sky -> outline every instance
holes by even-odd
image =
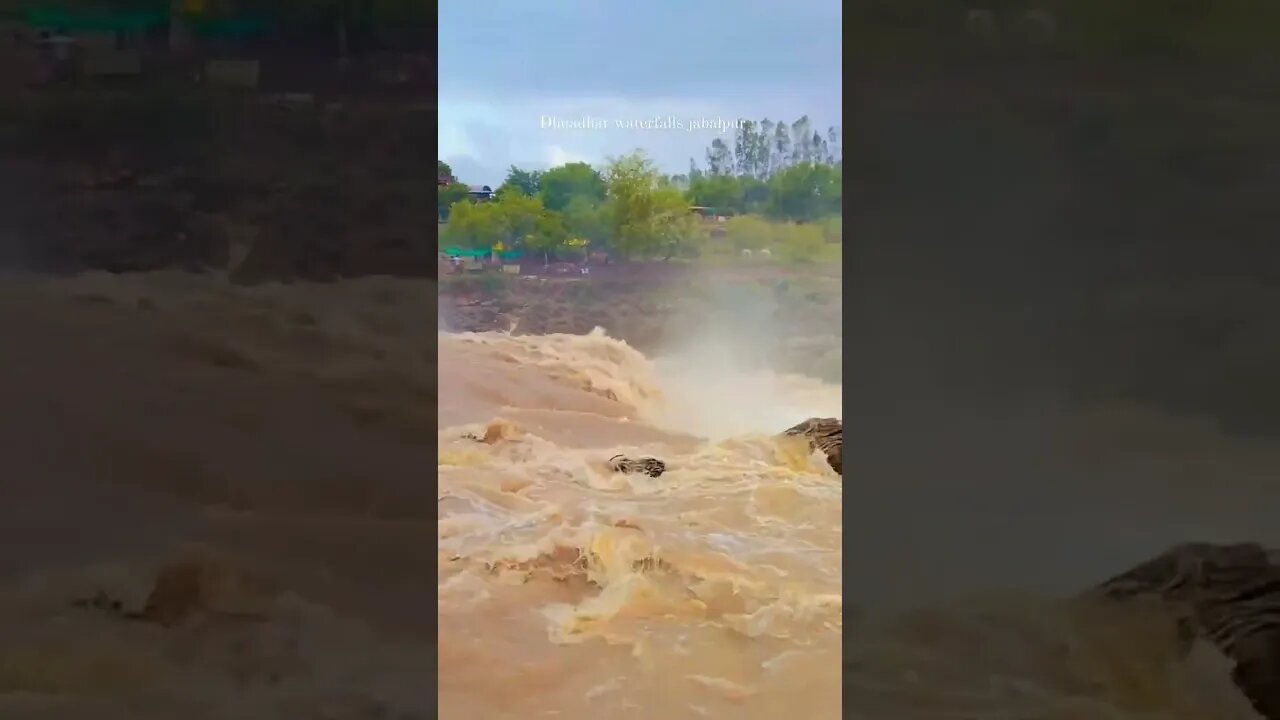
[[[598,166],[608,158],[642,148],[666,173],[687,173],[691,156],[703,167],[707,145],[719,136],[732,146],[733,124],[740,118],[793,122],[806,113],[818,131],[841,125],[841,0],[680,0],[490,0],[482,3],[442,0],[439,9],[439,158],[450,164],[461,183],[498,187],[511,164],[530,171],[581,160]]]

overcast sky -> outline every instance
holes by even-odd
[[[463,183],[499,185],[511,164],[527,169],[542,169],[574,160],[600,164],[605,158],[642,148],[668,173],[687,172],[691,156],[703,166],[706,146],[717,136],[732,142],[732,132],[714,129],[742,118],[793,121],[806,113],[824,136],[827,126],[841,125],[841,0],[679,0],[490,0],[481,3],[441,0],[439,11],[439,154]],[[623,129],[617,122],[658,118],[681,128]],[[712,128],[689,130],[699,122]]]

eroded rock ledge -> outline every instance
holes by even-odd
[[[1176,627],[1182,652],[1189,653],[1195,640],[1210,642],[1235,664],[1231,678],[1265,720],[1280,720],[1280,551],[1269,550],[1256,543],[1217,544],[1185,543],[1174,547],[1086,591],[1082,596],[1109,602],[1155,601],[1169,612]]]
[[[842,475],[842,421],[835,418],[810,418],[783,432],[782,435],[804,437],[810,441],[810,447],[822,451],[825,455],[829,464],[836,473]]]

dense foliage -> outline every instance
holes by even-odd
[[[663,175],[641,151],[610,160],[601,170],[584,163],[570,163],[541,172],[512,167],[492,202],[470,203],[467,185],[457,184],[438,187],[438,208],[443,221],[441,246],[468,248],[522,249],[549,258],[572,258],[590,250],[604,250],[619,258],[712,256],[764,250],[778,259],[791,262],[816,262],[838,258],[840,245],[841,165],[838,130],[817,133],[806,116],[794,123],[742,121],[732,146],[717,138],[707,150],[705,171],[692,160],[689,174]],[[448,165],[440,161],[441,177],[452,175]]]

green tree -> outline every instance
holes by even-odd
[[[492,201],[475,203],[469,201],[456,203],[451,209],[449,222],[445,229],[444,238],[449,244],[476,249],[492,249],[499,245],[508,250],[537,245],[541,241],[540,234],[554,235],[560,219],[547,212],[538,198],[523,195],[518,189],[509,188]]]
[[[571,237],[588,240],[593,245],[607,245],[610,239],[608,219],[603,205],[586,196],[575,196],[563,210],[561,214],[563,218],[566,231]]]
[[[813,146],[813,134],[811,120],[805,115],[792,124],[791,128],[792,138],[791,164],[812,163],[816,158],[816,152]]]
[[[451,211],[455,204],[467,201],[469,189],[466,185],[459,183],[452,183],[446,186],[437,185],[438,207],[439,218],[446,221],[450,219]]]
[[[440,239],[447,245],[472,249],[491,249],[498,243],[507,239],[510,233],[506,223],[506,218],[496,202],[474,203],[465,201],[454,204],[450,210],[449,222],[445,227]]]
[[[508,188],[514,189],[526,196],[532,197],[539,193],[542,172],[538,171],[526,171],[512,165],[503,184],[498,189],[499,193]]]
[[[734,155],[738,173],[742,175],[754,175],[757,169],[757,157],[758,145],[756,137],[756,124],[750,120],[741,120],[735,134]]]
[[[790,164],[791,154],[791,141],[787,122],[781,121],[775,125],[771,151],[771,172],[776,173]]]
[[[443,178],[453,178],[453,172],[451,166],[443,160],[438,160],[438,177]]]
[[[641,150],[629,155],[610,160],[605,176],[607,191],[606,215],[613,248],[624,258],[651,256],[662,250],[670,251],[689,239],[686,235],[696,222],[683,195],[674,187],[661,185],[661,175]]]
[[[730,175],[711,174],[698,177],[691,180],[687,195],[693,205],[712,208],[725,211],[740,212],[743,208],[743,190],[742,183],[736,178]]]
[[[523,244],[528,251],[542,254],[544,265],[548,263],[553,254],[558,255],[566,251],[566,243],[570,238],[563,215],[556,213],[548,212],[544,210],[536,218],[533,225],[533,231],[525,236]]]
[[[707,150],[708,174],[767,180],[785,168],[801,163],[832,165],[840,161],[839,128],[829,127],[825,137],[814,129],[809,118],[804,116],[790,125],[784,121],[774,122],[766,118],[757,123],[742,119],[736,132],[732,151],[722,138],[715,138]],[[748,199],[744,185],[744,208],[759,204],[759,197]]]
[[[706,154],[707,172],[712,175],[730,175],[734,173],[734,158],[732,152],[723,139],[717,138],[712,143]]]
[[[742,176],[738,181],[741,196],[740,205],[740,211],[750,213],[767,213],[772,195],[769,185],[764,180],[749,176]]]
[[[756,156],[757,166],[755,174],[757,178],[764,179],[770,176],[774,170],[772,147],[776,123],[766,118],[760,122],[759,131],[756,135]]]
[[[581,198],[593,203],[602,203],[607,195],[604,179],[597,170],[585,163],[577,162],[553,168],[542,175],[540,181],[540,194],[544,206],[553,212],[562,212],[576,199]]]
[[[688,202],[683,193],[674,185],[666,185],[656,189],[653,203],[654,213],[651,223],[654,250],[663,253],[665,261],[675,256],[694,257],[705,239],[705,234],[696,216],[690,211]]]
[[[799,221],[812,221],[826,215],[840,213],[842,181],[837,170],[830,166],[803,162],[787,168],[773,177],[769,182],[771,193],[770,214],[775,217]]]
[[[515,185],[498,194],[498,199],[489,203],[502,217],[507,236],[502,239],[505,246],[509,249],[521,247],[531,238],[535,236],[548,213],[538,198],[526,195]]]

